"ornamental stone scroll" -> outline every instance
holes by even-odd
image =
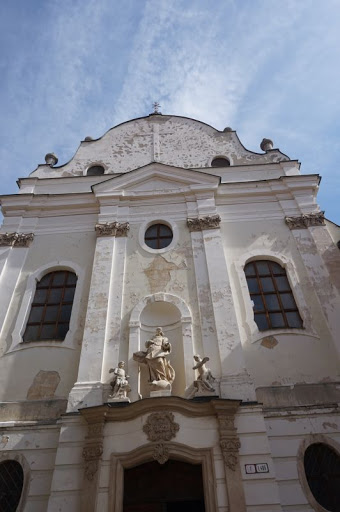
[[[190,232],[195,231],[199,231],[211,229],[215,229],[220,227],[221,217],[218,215],[209,215],[211,216],[207,216],[198,218],[189,218],[187,219],[187,223]]]
[[[129,223],[127,222],[122,223],[115,221],[110,223],[109,222],[96,224],[95,229],[97,236],[106,237],[106,236],[121,237],[126,237],[130,228]]]
[[[32,233],[22,233],[15,232],[11,233],[8,233],[0,234],[0,246],[21,247],[29,247],[34,238],[34,234]]]
[[[316,212],[318,213],[302,214],[301,216],[291,217],[285,217],[285,221],[288,226],[290,230],[297,229],[306,229],[310,227],[319,226],[325,226],[324,212]]]

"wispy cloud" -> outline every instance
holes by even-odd
[[[212,4],[202,0],[76,0],[72,2],[65,0],[33,1],[18,0],[13,4],[1,7],[0,44],[8,49],[0,64],[3,78],[3,94],[0,100],[3,114],[1,158],[2,166],[2,181],[6,191],[12,189],[15,178],[32,170],[48,150],[55,150],[62,161],[68,160],[74,153],[80,140],[87,135],[99,136],[114,124],[150,113],[153,100],[160,100],[163,112],[197,118],[220,129],[228,125],[237,129],[243,144],[258,152],[261,138],[268,135],[287,155],[302,160],[305,172],[321,171],[324,176],[320,199],[327,204],[327,213],[340,222],[336,201],[340,183],[337,173],[340,97],[338,60],[340,7],[338,0],[324,0],[321,4],[311,0],[258,0],[215,0]]]

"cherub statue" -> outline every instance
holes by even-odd
[[[110,398],[121,399],[127,399],[127,393],[131,391],[128,381],[129,376],[125,373],[125,363],[126,362],[122,361],[118,363],[118,367],[109,369],[109,373],[114,373],[111,383],[110,381],[111,391]]]
[[[209,362],[209,357],[205,357],[202,359],[200,355],[195,355],[194,358],[196,364],[192,369],[197,370],[199,375],[197,379],[194,383],[195,387],[196,387],[198,392],[205,392],[216,393],[213,383],[215,379],[212,374],[210,369],[206,367],[206,362]]]

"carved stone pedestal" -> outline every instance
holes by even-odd
[[[129,403],[131,402],[129,398],[127,397],[108,397],[107,402],[108,403],[119,403],[123,402],[125,403]]]
[[[158,390],[156,391],[150,391],[150,398],[157,397],[166,397],[171,396],[171,390]]]

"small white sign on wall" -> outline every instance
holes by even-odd
[[[245,470],[246,474],[266,473],[270,472],[269,471],[269,468],[267,463],[259,463],[255,464],[246,464],[245,466]]]

